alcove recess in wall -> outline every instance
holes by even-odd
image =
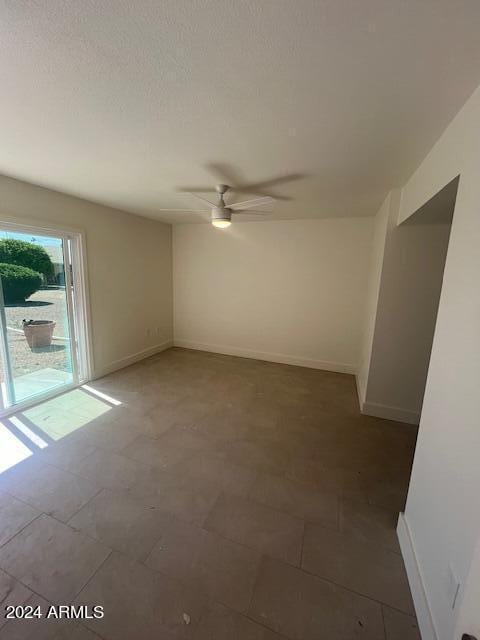
[[[398,206],[391,207],[385,231],[383,259],[370,360],[362,413],[419,425],[434,335],[459,180],[458,176],[438,192],[403,223],[397,224]]]
[[[404,221],[401,226],[424,224],[444,224],[451,225],[453,218],[460,176],[457,176],[431,198],[411,216]]]

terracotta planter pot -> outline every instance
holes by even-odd
[[[28,321],[23,320],[23,330],[27,341],[31,349],[50,346],[52,341],[53,332],[56,325],[55,321],[41,320],[32,320]]]

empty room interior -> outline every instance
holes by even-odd
[[[0,4],[1,136],[0,165],[0,640],[480,640],[480,4],[475,0],[244,0],[100,2],[18,0]]]

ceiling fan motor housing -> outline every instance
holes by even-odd
[[[233,211],[227,207],[214,207],[211,211],[211,220],[222,220],[231,221]]]

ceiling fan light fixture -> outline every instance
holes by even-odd
[[[225,207],[222,200],[222,206],[219,206],[212,209],[211,214],[211,224],[217,228],[225,229],[231,225],[231,220],[232,212],[229,208]]]
[[[222,229],[228,228],[231,224],[231,220],[223,219],[213,219],[211,222],[214,227]]]

